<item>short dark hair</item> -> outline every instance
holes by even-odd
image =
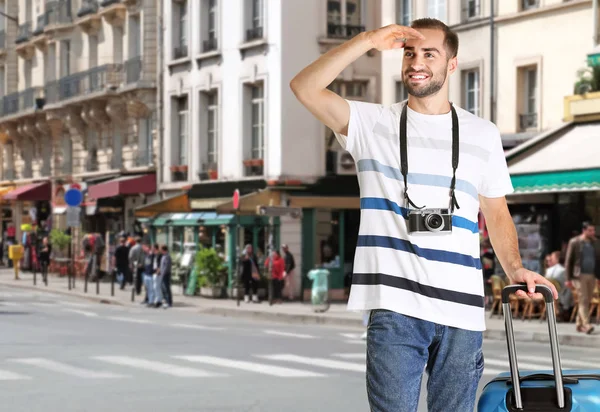
[[[447,52],[448,60],[452,58],[457,56],[459,45],[459,40],[457,34],[449,28],[446,24],[439,20],[432,18],[423,18],[415,20],[411,23],[411,28],[418,30],[419,29],[435,29],[440,30],[444,33],[445,37],[444,44]]]
[[[588,221],[584,221],[582,224],[582,230],[586,230],[587,229],[591,226],[595,226],[590,222]]]
[[[161,248],[162,251],[167,252],[168,250],[168,249],[167,245],[163,245]]]

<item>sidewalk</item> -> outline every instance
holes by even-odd
[[[315,313],[309,303],[286,303],[271,306],[265,301],[260,304],[245,303],[241,301],[238,307],[235,299],[212,299],[195,296],[183,296],[181,286],[177,285],[172,288],[175,308],[182,307],[205,314],[258,319],[291,323],[307,323],[362,328],[362,314],[347,311],[345,304],[333,303],[326,313]],[[67,278],[49,275],[48,286],[43,283],[41,275],[37,274],[37,285],[33,286],[33,274],[26,272],[20,272],[20,280],[14,280],[14,269],[0,268],[0,286],[27,289],[67,295],[81,298],[100,303],[139,307],[143,295],[135,296],[132,303],[132,291],[130,285],[121,291],[116,283],[113,297],[111,294],[111,283],[100,282],[98,295],[96,292],[96,282],[88,283],[87,293],[84,292],[84,281],[77,278],[74,290],[68,290]],[[515,339],[519,341],[529,341],[548,342],[548,329],[546,321],[536,319],[525,321],[518,319],[514,321]],[[600,348],[600,332],[596,335],[586,335],[576,332],[574,323],[558,323],[557,328],[561,345]],[[486,312],[486,321],[487,329],[484,333],[484,338],[506,340],[503,317],[495,316],[491,320]]]

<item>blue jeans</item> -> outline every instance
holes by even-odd
[[[467,412],[474,411],[478,385],[482,375],[484,364],[482,348],[482,332],[469,331],[441,325],[407,316],[386,310],[372,310],[368,325],[367,346],[367,391],[371,412],[417,412],[423,372],[425,369],[428,375],[427,392],[427,404],[429,412]]]
[[[153,276],[152,274],[144,273],[144,283],[146,290],[147,294],[148,304],[153,304],[154,302],[154,285]]]

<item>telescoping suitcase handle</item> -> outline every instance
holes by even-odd
[[[519,290],[528,291],[527,286],[523,284],[506,286],[502,292],[502,301],[506,332],[506,339],[507,339],[510,370],[514,393],[515,405],[518,410],[523,408],[521,393],[519,372],[517,362],[516,348],[512,320],[512,314],[509,300],[509,296]],[[554,301],[552,290],[547,285],[536,285],[535,293],[541,293],[544,297],[546,307],[551,350],[558,403],[558,408],[564,408],[565,402],[564,388],[560,358]]]

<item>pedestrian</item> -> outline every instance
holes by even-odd
[[[557,297],[555,287],[542,276],[525,269],[521,262],[515,228],[504,196],[513,190],[498,129],[493,124],[458,107],[448,100],[449,77],[457,70],[458,36],[441,21],[428,18],[415,20],[409,28],[395,24],[362,33],[323,54],[292,79],[290,87],[300,102],[333,132],[343,149],[348,151],[356,162],[361,202],[361,216],[348,309],[355,311],[370,311],[367,340],[366,385],[371,411],[417,411],[423,372],[428,374],[428,411],[473,411],[479,382],[483,371],[482,332],[485,328],[484,295],[477,219],[480,208],[486,220],[494,250],[511,283],[526,282],[529,292],[519,291],[517,296],[542,298],[534,292],[536,283],[549,286]],[[346,100],[327,87],[361,56],[374,49],[378,51],[403,49],[402,78],[409,100],[390,105]]]
[[[257,303],[259,302],[257,292],[258,286],[258,282],[260,279],[260,274],[258,262],[256,255],[254,254],[252,245],[248,244],[244,247],[244,252],[240,260],[241,279],[244,285],[244,300],[246,303],[250,302],[250,291],[252,291],[252,302]]]
[[[285,289],[288,296],[288,300],[292,301],[294,299],[295,283],[295,260],[293,254],[289,250],[288,244],[283,244],[282,249],[284,253],[285,267],[284,277]]]
[[[130,267],[129,262],[129,250],[126,244],[126,238],[122,236],[119,240],[119,246],[115,249],[114,258],[113,264],[116,269],[117,273],[117,278],[120,285],[120,289],[123,290],[125,286],[126,281]]]
[[[155,274],[154,264],[155,258],[153,250],[150,245],[144,245],[146,252],[143,264],[144,276],[144,283],[146,291],[146,295],[143,304],[145,304],[149,307],[153,306],[155,301],[154,298],[154,272]]]
[[[44,236],[42,240],[42,244],[40,250],[40,259],[41,271],[43,282],[47,284],[48,269],[50,264],[50,259],[52,248],[49,242],[48,236]]]
[[[173,303],[172,300],[171,281],[172,273],[171,269],[172,265],[172,261],[166,245],[162,248],[163,252],[163,261],[166,255],[169,258],[168,271],[163,275],[162,280],[162,287],[163,295],[165,302],[166,306],[171,307]]]
[[[143,270],[144,254],[141,242],[143,240],[139,236],[134,239],[128,239],[128,245],[130,245],[129,256],[130,269],[132,276],[135,276],[134,283],[135,281],[135,286],[136,294],[139,295],[141,294],[142,285],[143,281]]]
[[[284,280],[285,262],[281,256],[278,250],[274,249],[271,254],[265,261],[264,266],[268,270],[270,266],[271,272],[271,279],[273,286],[273,303],[282,303],[282,292]]]
[[[595,235],[595,226],[587,221],[582,224],[582,233],[570,239],[567,249],[565,260],[566,287],[574,289],[578,297],[578,305],[576,325],[576,331],[583,333],[590,334],[594,331],[594,327],[590,323],[589,311],[594,290],[597,284],[600,283],[600,244]]]
[[[172,261],[168,251],[168,247],[164,244],[161,248],[162,256],[161,260],[158,274],[154,275],[154,299],[155,307],[160,307],[162,303],[165,309],[169,306],[167,301],[163,302],[164,294],[163,295],[164,289],[163,279],[166,277],[170,277],[171,273],[172,265]]]

